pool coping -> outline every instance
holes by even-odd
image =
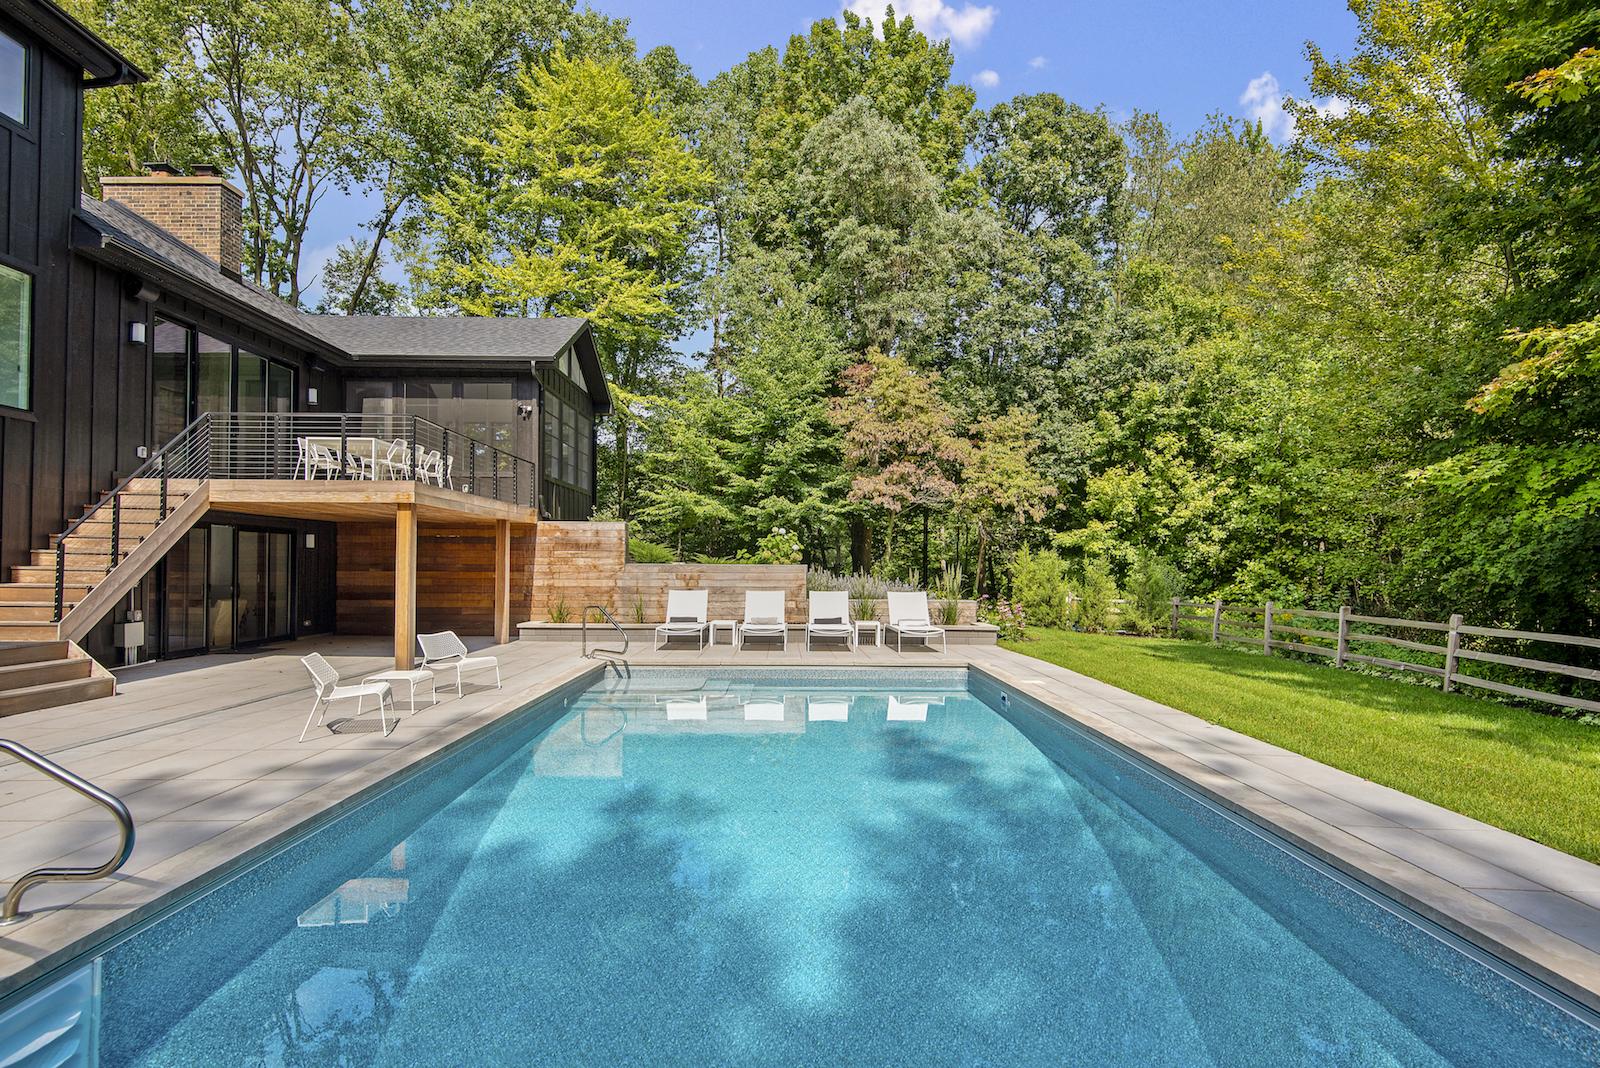
[[[92,951],[102,950],[196,895],[205,892],[448,757],[524,709],[591,675],[599,677],[609,668],[606,661],[582,660],[433,732],[406,749],[398,749],[362,767],[346,773],[141,872],[138,878],[112,884],[72,906],[37,916],[23,927],[6,931],[6,944],[0,948],[0,1001],[76,962]],[[153,895],[148,890],[152,883],[162,888]]]
[[[1139,764],[1173,779],[1215,805],[1295,847],[1377,895],[1412,912],[1592,1012],[1600,1013],[1600,954],[1321,819],[1315,817],[1229,775],[1053,692],[1053,680],[1024,678],[990,662],[969,664],[969,670],[1065,719]]]

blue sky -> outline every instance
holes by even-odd
[[[1157,111],[1182,137],[1217,111],[1260,118],[1279,141],[1290,132],[1278,106],[1283,95],[1304,95],[1306,67],[1302,49],[1309,39],[1331,54],[1348,54],[1354,40],[1356,21],[1340,0],[1212,0],[1208,2],[1173,0],[903,0],[895,10],[914,14],[919,26],[951,41],[956,57],[955,76],[973,85],[982,108],[1020,93],[1051,91],[1084,106],[1103,105],[1117,121],[1136,110]],[[692,0],[592,0],[595,8],[629,20],[641,53],[659,45],[671,45],[702,79],[710,78],[766,44],[782,45],[817,19],[839,15],[843,0]],[[314,217],[307,248],[313,267],[371,214],[362,198],[330,195]],[[847,0],[854,11],[882,11],[882,0]]]

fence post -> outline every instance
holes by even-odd
[[[1443,692],[1451,692],[1454,688],[1453,680],[1457,669],[1458,655],[1460,640],[1460,628],[1463,622],[1462,614],[1452,614],[1449,620],[1449,628],[1443,678]]]
[[[1223,603],[1220,598],[1214,601],[1213,608],[1211,634],[1211,639],[1214,644],[1220,642],[1220,627],[1223,608]]]
[[[1271,655],[1272,651],[1273,601],[1265,601],[1263,628],[1263,650],[1266,655]]]
[[[1175,596],[1171,600],[1170,636],[1174,638],[1178,637],[1179,633],[1180,598]]]
[[[1349,642],[1350,624],[1349,617],[1351,608],[1347,605],[1341,605],[1338,614],[1338,624],[1335,666],[1343,668],[1346,660]]]

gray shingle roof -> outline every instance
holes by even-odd
[[[583,330],[585,319],[568,317],[530,318],[341,315],[303,315],[315,332],[360,362],[421,359],[448,361],[521,361],[553,359]]]
[[[310,333],[321,339],[323,335],[311,325],[317,317],[305,315],[265,289],[246,280],[232,278],[222,273],[213,261],[130,209],[83,194],[80,199],[81,213],[99,234],[103,247],[145,260],[186,280],[243,306],[253,312],[298,334]]]

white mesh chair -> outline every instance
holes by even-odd
[[[889,592],[888,597],[888,627],[896,632],[896,650],[900,651],[902,640],[906,637],[923,639],[925,644],[930,644],[933,637],[940,637],[944,652],[948,652],[946,633],[943,629],[932,624],[930,617],[926,592]]]
[[[387,736],[394,729],[388,724],[384,703],[387,699],[389,710],[393,710],[394,700],[391,688],[387,682],[368,682],[340,685],[338,673],[321,654],[313,653],[301,659],[313,678],[316,694],[314,705],[299,739],[302,743],[314,723],[320,725],[327,706],[337,700],[354,698],[358,700],[357,717],[364,711],[364,702],[367,697],[377,697],[383,734]]]
[[[658,650],[674,637],[697,637],[703,649],[708,629],[708,590],[670,590],[668,594],[667,621],[655,628],[655,648]]]
[[[809,594],[809,617],[806,630],[807,652],[811,650],[813,638],[843,639],[851,652],[856,648],[856,629],[850,617],[849,593],[845,591],[814,591]]]
[[[459,637],[452,631],[418,635],[418,642],[422,653],[421,668],[433,671],[455,669],[457,678],[456,685],[458,695],[464,693],[463,678],[466,673],[491,670],[495,673],[497,690],[502,686],[497,658],[490,656],[471,656]]]
[[[737,625],[735,632],[735,651],[740,650],[748,637],[779,637],[786,651],[788,627],[785,616],[785,593],[780,590],[753,590],[746,593],[745,617],[743,622]]]

